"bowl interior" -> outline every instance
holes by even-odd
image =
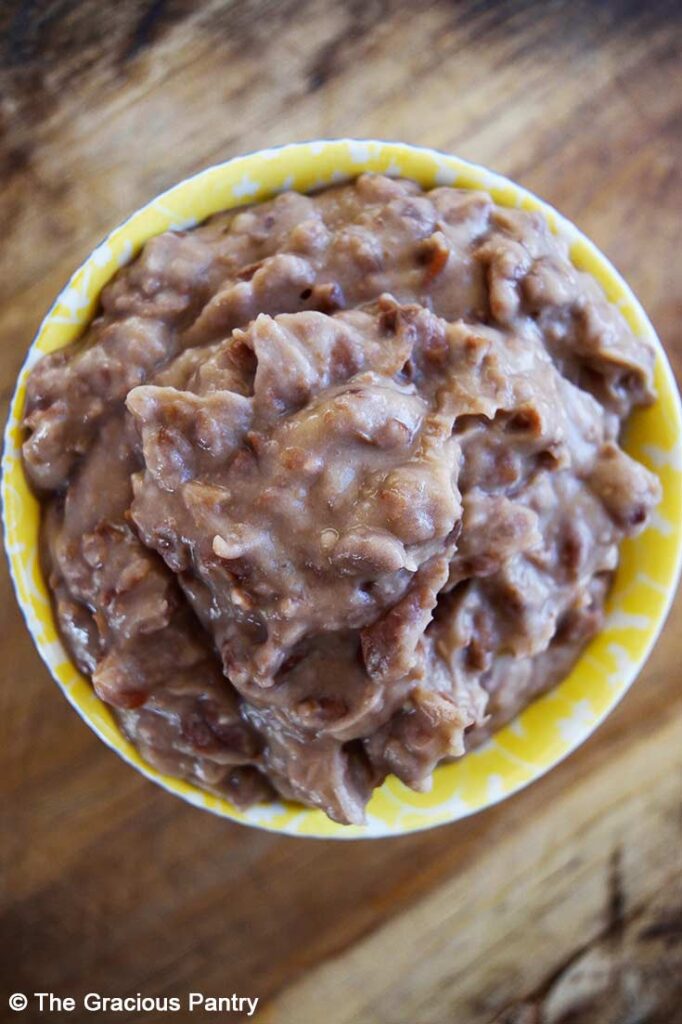
[[[113,231],[93,252],[55,301],[31,346],[14,394],[5,436],[2,488],[5,541],[18,600],[40,655],[72,704],[100,737],[143,774],[199,807],[250,825],[295,835],[348,838],[402,834],[458,819],[508,796],[544,773],[582,742],[621,698],[643,664],[661,628],[675,590],[682,552],[682,420],[676,384],[662,348],[635,296],[604,256],[573,226],[550,207],[514,183],[456,157],[398,143],[347,140],[302,143],[259,152],[211,167],[165,192]],[[554,232],[568,239],[573,264],[593,275],[638,335],[649,338],[657,350],[655,376],[659,399],[651,408],[636,412],[628,425],[623,447],[660,477],[664,497],[651,524],[641,535],[622,544],[620,565],[608,600],[606,627],[589,645],[569,676],[480,748],[459,761],[437,768],[431,792],[416,794],[392,777],[372,796],[366,827],[336,825],[321,812],[286,803],[258,806],[244,812],[186,782],[166,776],[147,765],[120,732],[111,713],[70,660],[59,638],[37,554],[40,508],[24,477],[20,456],[20,422],[28,372],[41,355],[67,345],[78,337],[94,314],[102,286],[155,234],[196,224],[217,211],[265,199],[286,188],[306,191],[353,177],[366,170],[413,178],[426,188],[440,184],[486,190],[498,204],[542,211]]]

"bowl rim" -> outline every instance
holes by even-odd
[[[211,211],[262,201],[287,188],[304,191],[354,177],[366,170],[382,169],[385,173],[417,178],[425,188],[446,185],[487,191],[498,204],[540,211],[548,220],[551,230],[568,241],[574,264],[592,275],[655,349],[659,396],[652,409],[658,409],[664,400],[673,440],[650,468],[670,471],[672,480],[666,479],[675,510],[682,508],[682,407],[674,377],[662,344],[636,296],[608,259],[578,228],[528,189],[482,166],[433,148],[383,140],[342,138],[291,143],[254,151],[208,166],[161,192],[114,227],[71,275],[42,320],[18,374],[5,429],[2,462],[2,504],[3,536],[16,598],[39,655],[71,705],[103,741],[143,775],[184,800],[222,817],[277,833],[312,838],[373,838],[403,835],[455,821],[493,805],[524,788],[561,762],[591,735],[629,689],[657,641],[673,600],[682,567],[682,530],[678,519],[672,523],[672,542],[666,552],[665,582],[660,585],[660,600],[635,657],[617,669],[620,676],[599,708],[576,718],[560,749],[519,771],[511,781],[492,772],[484,795],[468,801],[455,790],[429,810],[429,795],[415,795],[395,780],[387,781],[376,793],[389,789],[390,818],[384,821],[371,808],[367,826],[342,826],[330,821],[319,811],[279,802],[239,812],[227,801],[150,767],[130,747],[117,726],[107,729],[96,717],[94,707],[102,704],[91,691],[87,701],[57,673],[64,663],[82,679],[59,640],[51,610],[51,632],[38,618],[33,593],[26,590],[26,549],[15,542],[24,499],[14,494],[12,480],[26,482],[17,453],[17,426],[26,378],[41,352],[37,348],[70,298],[82,287],[87,302],[76,308],[78,334],[91,319],[103,284],[138,252],[142,243],[163,230],[184,228],[204,220],[208,214],[168,220],[177,201],[225,176],[230,177],[233,201]],[[569,676],[524,711],[481,749],[486,750],[508,733],[505,755],[512,762],[525,760],[512,736],[517,722],[558,694],[588,655],[594,640],[582,654]],[[270,170],[274,164],[302,166],[309,178],[319,162],[327,173],[301,189],[291,174],[276,188],[262,187],[252,176]],[[104,273],[104,280],[92,287],[88,275],[96,273],[113,243],[124,246],[125,258]],[[125,237],[146,219],[153,228],[160,214],[166,226],[142,232],[140,245]],[[40,568],[32,565],[40,588],[46,589]],[[455,765],[473,762],[480,753],[475,750]],[[442,765],[435,772],[438,781],[452,765]],[[432,185],[425,185],[430,161],[433,173]],[[428,168],[417,176],[414,172],[415,162]],[[582,265],[573,256],[577,251]]]

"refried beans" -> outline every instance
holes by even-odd
[[[43,501],[42,554],[61,634],[78,665],[148,763],[244,805],[280,796],[322,809],[339,823],[362,823],[370,794],[391,772],[414,790],[426,790],[439,761],[462,755],[564,676],[600,623],[621,540],[642,529],[659,497],[658,480],[619,447],[620,428],[634,407],[653,401],[653,351],[636,337],[590,277],[576,270],[540,214],[497,207],[486,194],[443,187],[426,192],[413,182],[364,174],[354,181],[306,196],[291,191],[259,205],[218,214],[198,228],[154,237],[102,292],[100,313],[77,344],[41,359],[30,375],[24,419],[26,473]]]

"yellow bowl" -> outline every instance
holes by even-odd
[[[18,600],[40,655],[71,703],[100,738],[146,776],[195,805],[239,822],[278,832],[304,836],[351,838],[402,834],[456,820],[492,804],[538,778],[586,739],[627,690],[647,657],[665,620],[676,586],[682,553],[682,415],[675,381],[659,340],[633,293],[605,257],[579,231],[545,203],[509,180],[455,157],[403,144],[374,141],[331,140],[291,145],[250,154],[207,169],[168,190],[130,217],[98,246],[62,291],[42,324],[19,376],[5,435],[2,490],[5,541]],[[659,476],[664,496],[651,524],[641,535],[622,544],[619,570],[608,601],[605,629],[591,642],[569,676],[481,748],[460,761],[438,767],[431,792],[416,794],[392,777],[371,797],[366,827],[339,826],[321,812],[282,802],[239,811],[227,801],[149,767],[122,735],[108,707],[101,702],[69,658],[59,638],[38,556],[39,505],[27,485],[20,458],[21,420],[27,375],[40,356],[69,344],[79,336],[95,312],[102,287],[154,234],[196,224],[217,211],[267,198],[284,189],[309,190],[355,176],[365,170],[410,177],[426,188],[443,185],[486,190],[499,205],[542,211],[553,232],[567,239],[573,264],[594,276],[612,302],[616,303],[635,333],[650,340],[657,352],[655,377],[659,400],[650,408],[636,413],[626,429],[625,449]]]

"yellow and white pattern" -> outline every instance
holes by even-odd
[[[455,157],[403,144],[372,141],[334,140],[291,145],[247,155],[210,168],[177,185],[148,204],[108,236],[70,280],[43,322],[20,374],[5,434],[2,489],[5,541],[19,603],[40,654],[73,706],[105,742],[149,778],[194,804],[228,818],[274,831],[305,836],[352,838],[401,834],[456,820],[500,800],[542,775],[587,738],[629,687],[656,640],[674,594],[682,552],[682,414],[675,382],[661,345],[639,303],[615,269],[581,233],[546,204],[508,180]],[[156,233],[192,225],[223,209],[265,199],[286,188],[306,191],[355,176],[365,170],[413,178],[426,188],[439,184],[486,190],[498,204],[542,211],[554,232],[567,239],[574,264],[594,276],[637,334],[650,339],[656,349],[657,404],[633,416],[625,441],[625,449],[659,475],[664,497],[648,530],[622,545],[620,568],[609,600],[606,629],[591,643],[570,675],[553,691],[533,704],[482,748],[456,763],[438,767],[430,793],[416,795],[393,777],[372,796],[366,827],[338,826],[319,811],[278,803],[240,812],[227,801],[151,769],[120,733],[111,713],[69,659],[59,639],[37,553],[40,507],[27,486],[20,459],[21,419],[27,374],[38,358],[75,340],[94,314],[102,286]]]

